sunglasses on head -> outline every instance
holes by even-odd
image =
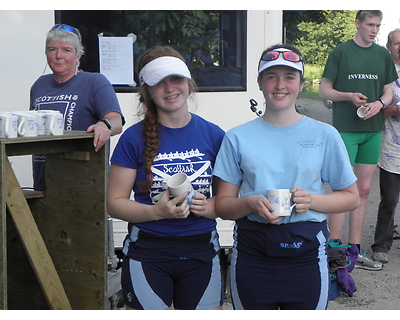
[[[68,25],[62,24],[56,24],[50,31],[50,32],[56,30],[64,29],[65,30],[76,35],[80,41],[81,39],[81,37],[78,31],[74,28]]]
[[[262,56],[261,60],[264,61],[272,61],[278,59],[279,55],[282,54],[283,58],[288,61],[293,62],[298,62],[303,61],[302,57],[296,53],[292,51],[278,51],[275,50],[267,52]]]

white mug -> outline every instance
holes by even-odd
[[[18,133],[17,134],[18,118],[16,115],[9,113],[0,113],[0,137],[5,138],[13,138],[17,137]]]
[[[18,116],[18,125],[17,130],[18,136],[37,136],[37,120],[38,114],[34,113],[28,111],[24,111],[26,112],[20,112],[12,113]]]
[[[63,116],[60,112],[56,111],[50,111],[48,112],[44,112],[45,124],[45,134],[48,135],[63,135],[64,125]]]
[[[273,209],[271,213],[275,216],[290,216],[293,208],[296,204],[291,205],[290,207],[291,196],[292,196],[289,189],[275,189],[271,190],[267,190],[267,197]]]
[[[357,114],[360,119],[364,119],[366,114],[366,107],[361,106],[361,108],[360,106],[357,110]]]
[[[42,110],[38,110],[35,112],[42,113],[60,113],[60,111],[56,110],[52,110],[48,109],[50,110],[44,109],[40,109]]]
[[[40,136],[44,135],[46,134],[45,121],[46,120],[45,113],[43,113],[37,112],[37,135]]]
[[[170,176],[167,182],[167,186],[168,186],[170,190],[172,195],[175,197],[179,196],[184,193],[188,191],[188,198],[190,198],[194,195],[194,191],[193,187],[190,182],[189,179],[185,173],[177,173],[171,176]]]

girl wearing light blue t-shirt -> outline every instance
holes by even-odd
[[[217,157],[214,174],[221,179],[218,189],[216,208],[219,216],[224,219],[236,220],[231,266],[231,286],[232,298],[235,309],[326,309],[328,301],[329,283],[326,243],[329,233],[326,222],[327,214],[349,210],[357,207],[359,200],[353,172],[343,143],[337,131],[332,126],[301,115],[296,111],[295,101],[304,84],[304,62],[298,49],[285,45],[277,45],[263,51],[258,68],[258,83],[266,102],[265,112],[261,117],[232,129],[227,132]],[[267,189],[290,189],[294,206],[289,217],[274,216],[271,204],[266,197]],[[325,183],[329,184],[333,192],[325,194]]]

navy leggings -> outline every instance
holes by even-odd
[[[235,243],[232,254],[231,269],[231,289],[234,308],[238,310],[274,310],[278,309],[303,310],[326,309],[329,295],[329,277],[326,248],[326,240],[329,234],[326,223],[301,222],[281,225],[262,225],[260,230],[251,230],[235,227]]]

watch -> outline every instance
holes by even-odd
[[[109,120],[107,119],[100,119],[99,122],[103,122],[111,132],[112,129],[112,126]]]

